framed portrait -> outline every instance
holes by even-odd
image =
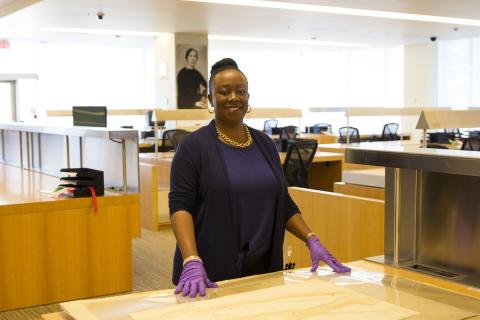
[[[199,45],[177,44],[176,47],[176,72],[177,94],[177,109],[203,109],[207,108],[207,67],[208,63],[207,50],[207,45]]]

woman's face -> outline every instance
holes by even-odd
[[[197,52],[195,50],[191,50],[188,54],[187,57],[187,61],[188,65],[192,67],[195,66],[196,62],[197,62],[198,58]]]
[[[233,69],[227,69],[217,74],[213,80],[212,93],[209,97],[209,101],[215,110],[215,117],[217,122],[228,125],[234,125],[242,122],[248,108],[248,103],[249,97],[247,80],[243,74],[237,70]]]

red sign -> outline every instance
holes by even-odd
[[[10,48],[10,44],[8,40],[4,39],[0,39],[0,49],[8,49]]]

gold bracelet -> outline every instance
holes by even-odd
[[[311,237],[316,236],[316,233],[314,232],[309,232],[306,236],[306,238],[305,236],[306,241],[310,240]]]
[[[198,256],[196,255],[192,255],[187,257],[183,260],[183,266],[190,261],[194,260],[201,261],[199,262],[203,263],[202,259]]]

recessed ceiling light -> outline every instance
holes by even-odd
[[[244,6],[277,9],[281,9],[299,11],[314,12],[367,17],[416,21],[442,23],[457,25],[480,26],[480,20],[459,18],[418,14],[406,13],[389,11],[385,11],[362,9],[317,5],[285,2],[258,0],[184,0],[184,1],[208,3]]]
[[[156,32],[141,31],[119,30],[97,29],[73,28],[58,28],[50,27],[48,28],[43,28],[42,31],[45,32],[51,32],[72,33],[91,34],[106,35],[110,35],[136,36],[157,37],[162,33]]]
[[[284,39],[274,38],[246,37],[238,36],[216,35],[208,35],[208,40],[219,40],[228,41],[247,42],[267,43],[278,44],[294,44],[298,45],[321,46],[348,47],[369,47],[373,44],[363,43],[342,42],[336,41],[329,41],[307,40]]]

